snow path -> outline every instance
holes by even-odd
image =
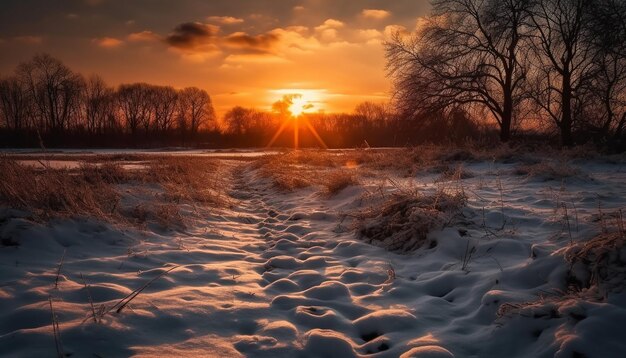
[[[7,303],[0,307],[0,354],[19,356],[51,355],[54,351],[48,297],[52,296],[60,324],[64,350],[77,356],[180,355],[203,355],[276,357],[303,354],[345,357],[388,350],[390,345],[381,334],[412,327],[416,319],[410,312],[400,309],[382,313],[380,318],[376,317],[378,307],[359,300],[384,288],[387,275],[385,263],[361,255],[356,246],[367,250],[384,251],[356,241],[348,232],[349,241],[338,240],[336,214],[328,213],[313,190],[291,195],[279,195],[242,164],[231,168],[232,188],[230,194],[235,201],[232,209],[208,218],[205,225],[196,225],[173,239],[171,233],[137,232],[91,222],[55,222],[49,227],[28,222],[23,219],[12,219],[3,229],[3,235],[19,236],[21,245],[13,266],[2,256],[3,266],[10,267],[3,275],[0,297]],[[90,292],[96,305],[103,303],[109,307],[159,273],[164,265],[182,266],[156,281],[122,312],[104,316],[101,324],[93,324],[86,290],[80,275],[90,284]],[[66,254],[57,289],[53,288],[56,275],[56,265],[65,250]],[[399,346],[388,356],[397,356],[403,348]],[[27,247],[36,250],[36,254],[24,252]]]
[[[566,311],[560,318],[514,318],[498,326],[496,312],[502,302],[535,301],[537,293],[562,287],[566,266],[560,256],[551,254],[567,241],[552,239],[562,226],[555,215],[550,194],[563,184],[525,181],[513,176],[501,177],[508,194],[506,214],[514,222],[496,239],[484,238],[484,230],[477,225],[485,220],[495,229],[503,220],[495,182],[502,180],[489,164],[477,164],[469,169],[480,174],[466,182],[480,189],[481,200],[470,199],[467,221],[468,238],[451,228],[436,233],[437,247],[407,255],[397,255],[359,241],[340,219],[340,213],[359,209],[364,187],[349,187],[331,199],[323,198],[312,188],[281,194],[246,164],[225,162],[230,168],[227,173],[232,207],[214,212],[183,231],[141,231],[90,221],[59,220],[43,226],[17,216],[0,223],[0,237],[13,237],[21,243],[17,248],[0,248],[0,356],[30,357],[55,355],[48,298],[53,296],[65,352],[78,357],[160,356],[273,357],[401,357],[452,357],[452,352],[458,357],[552,357],[560,348],[563,358],[578,350],[588,353],[593,341],[605,350],[590,356],[617,357],[625,339],[620,323],[626,320],[624,295],[609,303],[574,303],[566,309],[589,317],[573,324]],[[599,194],[615,207],[623,207],[626,192],[624,168],[603,164],[597,168],[597,182],[575,181],[566,188],[576,198],[582,233],[591,232]],[[89,284],[94,303],[110,306],[173,264],[182,266],[154,282],[120,313],[106,314],[100,324],[93,323],[81,272]],[[469,273],[459,269],[468,242],[478,248]],[[58,261],[67,250],[57,290],[54,286]],[[418,178],[431,184],[433,178]]]

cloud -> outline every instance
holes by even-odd
[[[324,41],[330,42],[338,40],[338,29],[344,28],[345,24],[338,20],[332,19],[328,19],[321,25],[314,28],[319,38]]]
[[[338,29],[336,28],[341,28],[345,26],[345,25],[346,24],[341,21],[333,19],[327,19],[324,23],[316,28],[316,29],[320,28],[322,29],[331,28]]]
[[[270,32],[253,36],[243,32],[236,32],[225,37],[223,41],[226,46],[240,50],[244,52],[255,53],[272,53],[273,47],[280,41],[280,37],[278,34]]]
[[[103,38],[98,38],[92,39],[92,42],[96,44],[98,46],[104,48],[114,48],[118,47],[124,43],[120,40],[115,38],[109,37],[101,37]]]
[[[410,31],[405,27],[400,25],[390,25],[385,27],[384,32],[385,37],[389,38],[395,35],[395,34],[399,34],[401,36],[406,36],[410,35]]]
[[[190,22],[178,25],[170,35],[165,38],[165,42],[173,48],[187,50],[200,50],[209,47],[214,47],[218,37],[219,28],[218,26],[196,22]]]
[[[248,64],[284,64],[289,63],[289,60],[279,56],[271,55],[247,54],[232,54],[227,56],[224,60],[224,65],[229,66],[241,68],[241,65]]]
[[[302,26],[291,26],[286,28],[277,28],[271,31],[271,33],[279,36],[280,40],[276,45],[277,51],[278,52],[284,55],[295,53],[304,53],[314,51],[320,47],[320,42],[316,37],[309,34],[309,28]]]
[[[128,41],[135,42],[152,42],[161,40],[161,37],[157,34],[153,32],[148,30],[143,31],[129,34],[127,37]]]
[[[25,35],[21,35],[23,36],[17,36],[13,38],[16,42],[24,43],[25,44],[31,44],[35,45],[40,44],[43,42],[43,37],[39,36]]]
[[[369,19],[380,20],[387,18],[391,16],[391,14],[389,11],[377,9],[365,9],[361,12],[362,16]]]
[[[244,22],[244,19],[228,16],[211,16],[206,19],[209,21],[225,25],[229,25],[240,24]]]
[[[312,35],[310,29],[304,26],[290,26],[283,28],[277,28],[256,34],[240,31],[222,35],[219,27],[214,25],[195,22],[178,25],[167,37],[162,37],[150,31],[145,31],[128,35],[128,41],[150,41],[156,39],[161,39],[169,46],[169,50],[177,53],[189,60],[197,62],[223,55],[232,63],[235,58],[237,63],[279,62],[277,58],[286,58],[289,54],[307,52],[319,48],[320,44],[316,34]],[[331,30],[345,26],[342,22],[330,19],[326,21],[319,29],[320,31]],[[260,60],[266,55],[268,59]]]
[[[356,32],[358,40],[368,43],[380,43],[384,36],[385,35],[381,32],[375,29],[361,29]]]
[[[239,31],[228,33],[223,33],[220,27],[213,24],[194,22],[179,24],[168,36],[160,36],[150,31],[139,32],[128,35],[128,41],[151,41],[159,39],[168,45],[170,51],[178,54],[188,60],[200,62],[210,59],[221,58],[222,64],[237,65],[255,63],[278,63],[282,61],[291,61],[296,57],[311,55],[324,48],[336,47],[343,48],[347,46],[379,45],[384,37],[382,30],[372,28],[358,29],[349,28],[347,24],[337,19],[329,18],[317,27],[297,26],[276,27],[270,30],[258,32],[249,32]]]

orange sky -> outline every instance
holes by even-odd
[[[47,52],[61,59],[72,68],[85,74],[99,73],[111,84],[139,81],[178,87],[193,86],[204,88],[211,94],[218,114],[237,104],[266,110],[284,94],[301,93],[313,106],[309,111],[323,110],[328,112],[349,111],[358,103],[365,100],[380,102],[387,100],[390,88],[384,69],[385,63],[382,42],[387,34],[397,29],[413,29],[418,17],[428,12],[428,2],[424,0],[222,0],[133,0],[69,0],[54,2],[46,0],[0,1],[0,75],[10,73],[17,63],[39,52]]]

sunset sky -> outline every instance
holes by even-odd
[[[414,29],[418,17],[428,13],[428,0],[135,0],[2,0],[0,6],[0,75],[8,74],[20,62],[39,52],[48,52],[83,74],[99,73],[111,85],[138,81],[179,87],[194,86],[206,89],[212,96],[218,114],[235,105],[268,109],[273,101],[288,93],[302,93],[304,98],[315,103],[312,110],[349,111],[360,101],[386,101],[391,86],[385,76],[382,42],[386,33],[399,29]]]

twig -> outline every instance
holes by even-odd
[[[55,346],[57,353],[57,357],[61,358],[65,357],[62,344],[59,325],[57,317],[53,307],[52,301],[52,297],[50,295],[49,300],[49,304],[51,312],[52,320],[53,334],[55,341]]]
[[[473,255],[476,251],[476,247],[474,246],[473,245],[471,249],[469,248],[471,240],[468,240],[467,243],[463,259],[462,266],[462,271],[469,272],[468,267]]]
[[[67,249],[64,249],[64,251],[61,259],[58,266],[55,281],[55,289],[59,288],[58,287],[58,283],[60,274],[64,261]]]
[[[572,234],[569,217],[567,206],[567,205],[564,201],[563,206],[565,217],[566,223],[567,225],[568,233],[570,241],[570,245],[573,245],[573,239]]]
[[[498,174],[497,179],[497,183],[500,196],[500,201],[502,220],[503,220],[502,225],[500,229],[500,231],[504,229],[507,223],[507,218],[506,220],[505,212],[503,196],[503,188],[501,180],[499,173]]]
[[[87,285],[86,281],[83,276],[82,272],[81,271],[80,276],[83,282],[85,289],[86,289],[88,298],[92,312],[94,321],[95,323],[99,323],[98,322],[96,314],[95,309],[93,302],[92,296],[90,292],[89,286]]]
[[[153,282],[162,277],[173,270],[179,267],[181,267],[178,265],[174,266],[160,274],[144,284],[143,286],[135,290],[121,300],[105,312],[108,313],[114,310],[119,313],[135,298],[145,289],[150,286]]]

